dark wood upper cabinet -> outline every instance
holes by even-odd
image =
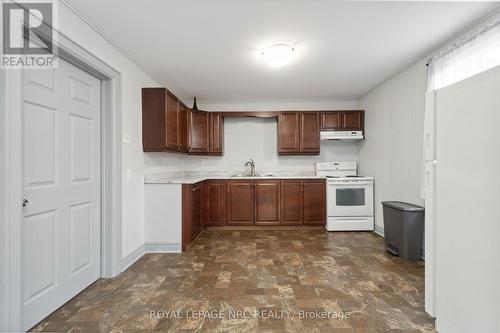
[[[320,150],[320,137],[319,133],[320,129],[320,125],[319,112],[280,112],[278,119],[278,153],[281,155],[304,155],[319,154]]]
[[[219,112],[209,112],[209,151],[210,155],[223,155],[224,135],[224,119],[223,115]]]
[[[292,154],[297,153],[300,149],[299,133],[300,119],[298,112],[280,112],[278,118],[278,154]]]
[[[143,150],[147,152],[156,151],[180,151],[185,148],[184,144],[187,138],[187,117],[180,106],[180,102],[176,96],[164,88],[142,88],[142,123],[143,145]]]
[[[363,130],[364,128],[364,111],[347,111],[342,113],[342,130],[356,131]]]
[[[320,154],[320,121],[318,112],[300,112],[300,153]]]
[[[176,96],[171,93],[167,91],[166,98],[166,103],[167,107],[166,112],[166,147],[175,150],[179,150],[178,133],[178,127],[179,105],[179,101]]]
[[[321,131],[359,131],[364,130],[364,110],[354,110],[352,111],[331,111],[321,112]]]
[[[162,88],[142,88],[142,131],[143,147],[144,151],[164,151],[166,147],[166,98],[166,89]]]
[[[255,224],[280,224],[280,198],[281,192],[280,190],[281,180],[257,180],[255,183],[255,190],[254,194],[255,198]]]
[[[317,179],[319,180],[304,180],[303,193],[303,200],[304,204],[303,213],[303,220],[305,224],[325,225],[326,221],[326,189],[325,180]]]
[[[227,224],[234,225],[249,225],[253,224],[254,210],[254,182],[251,180],[229,180],[227,183],[227,199],[226,210],[227,216],[226,218]]]
[[[329,112],[322,112],[321,115],[321,130],[324,131],[332,131],[341,130],[342,128],[342,121],[341,112],[331,111],[327,111]]]
[[[295,224],[302,224],[303,218],[303,181],[299,180],[281,180],[281,223],[286,225]]]
[[[178,121],[178,141],[180,150],[186,152],[189,150],[189,131],[188,127],[189,119],[189,109],[181,102],[179,106]]]
[[[352,131],[364,130],[364,110],[347,111],[297,112],[292,111],[272,112],[217,112],[193,111],[188,108],[174,95],[165,88],[142,88],[143,138],[143,148],[145,152],[154,151],[172,151],[203,155],[223,155],[224,145],[224,116],[278,117],[277,132],[277,149],[279,155],[318,155],[320,151],[320,131],[335,131],[339,130]]]
[[[224,225],[226,216],[226,180],[209,180],[205,182],[205,208],[204,206],[205,213],[204,215],[206,224],[211,226],[218,225]]]
[[[208,113],[203,111],[194,111],[190,110],[190,121],[189,132],[190,136],[189,151],[191,153],[208,153],[209,149],[209,120]]]
[[[223,155],[224,133],[224,120],[223,113],[219,112],[210,113],[203,111],[192,111],[173,94],[165,88],[142,88],[142,120],[143,150],[146,152],[163,151],[186,152],[184,153],[207,155]]]

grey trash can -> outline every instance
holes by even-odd
[[[420,206],[398,201],[382,201],[383,208],[385,247],[388,252],[400,256],[403,260],[414,261],[420,261],[423,242],[424,218],[424,208]]]

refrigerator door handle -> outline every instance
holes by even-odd
[[[432,160],[434,161],[427,161],[424,166],[424,185],[423,183],[424,189],[423,193],[424,195],[424,199],[429,199],[429,190],[433,189],[435,185],[435,171],[437,164],[437,160]]]
[[[435,91],[427,91],[425,98],[424,124],[424,135],[423,139],[424,159],[428,161],[435,159],[435,151],[436,145],[435,141],[436,129],[436,95]]]

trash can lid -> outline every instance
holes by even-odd
[[[396,209],[404,211],[413,211],[415,212],[420,211],[424,211],[424,207],[412,204],[399,201],[383,201],[381,205],[389,207]]]

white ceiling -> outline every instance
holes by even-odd
[[[140,64],[151,76],[187,101],[197,95],[202,102],[247,101],[312,101],[354,99],[361,95],[489,13],[499,6],[495,3],[467,2],[343,2],[327,0],[210,0],[87,0],[71,2],[73,6],[83,14],[105,34]],[[274,43],[289,43],[295,46],[297,55],[294,63],[279,69],[269,68],[258,52],[262,47]]]

